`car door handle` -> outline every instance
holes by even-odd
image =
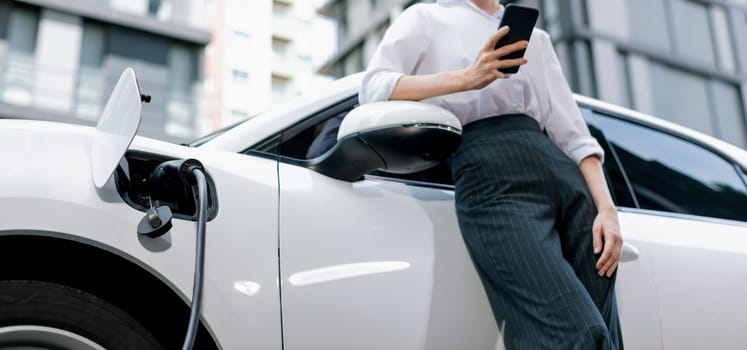
[[[622,251],[620,262],[627,262],[637,260],[640,254],[639,250],[634,246],[628,243],[624,243],[623,242]]]

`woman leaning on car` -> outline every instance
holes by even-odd
[[[498,325],[505,323],[504,336],[506,348],[513,349],[623,349],[614,288],[622,243],[616,211],[602,171],[603,151],[595,139],[591,137],[573,98],[547,33],[535,29],[529,41],[521,41],[494,49],[496,44],[511,29],[504,27],[496,32],[505,8],[494,0],[440,0],[431,4],[417,4],[406,9],[388,29],[364,76],[359,96],[361,103],[389,100],[411,100],[434,104],[453,112],[463,123],[462,143],[449,161],[455,184],[455,205],[461,232],[490,301]],[[500,59],[507,54],[525,48],[524,59]],[[517,74],[503,74],[497,69],[521,65]]]

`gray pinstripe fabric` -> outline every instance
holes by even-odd
[[[489,298],[493,312],[499,325],[506,321],[505,344],[508,349],[623,349],[614,291],[615,275],[612,279],[597,277],[595,266],[596,258],[593,253],[591,229],[596,210],[578,166],[555,146],[540,130],[535,120],[522,114],[485,119],[465,126],[462,143],[449,161],[455,182],[456,208],[462,234]]]

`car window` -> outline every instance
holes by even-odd
[[[332,148],[336,142],[338,129],[342,120],[353,108],[357,106],[357,98],[349,98],[333,106],[318,113],[283,131],[280,143],[279,152],[281,156],[294,159],[301,160],[311,159],[321,155],[328,150]]]
[[[661,211],[736,220],[747,221],[747,189],[733,164],[715,153],[690,141],[638,124],[595,113],[592,122],[601,129],[615,154],[618,158],[631,185],[640,208]]]
[[[632,193],[630,186],[620,165],[617,156],[608,143],[606,138],[596,123],[591,110],[582,107],[581,110],[587,123],[591,135],[596,139],[603,149],[605,156],[603,167],[604,174],[607,181],[608,187],[614,202],[617,207],[637,208],[638,206]]]

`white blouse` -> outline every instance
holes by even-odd
[[[406,9],[389,28],[371,61],[362,82],[359,96],[360,104],[388,100],[398,80],[404,75],[422,75],[466,68],[472,64],[490,35],[497,31],[504,9],[503,5],[494,15],[486,13],[468,0],[440,0],[436,3],[427,4],[419,3]],[[603,159],[604,153],[595,139],[591,136],[573,97],[547,33],[536,28],[531,37],[525,56],[529,62],[519,68],[519,72],[506,79],[499,79],[482,89],[460,92],[426,99],[422,101],[440,106],[454,113],[465,124],[487,117],[516,113],[523,113],[535,118],[551,139],[560,149],[577,163],[589,155],[596,155]]]

